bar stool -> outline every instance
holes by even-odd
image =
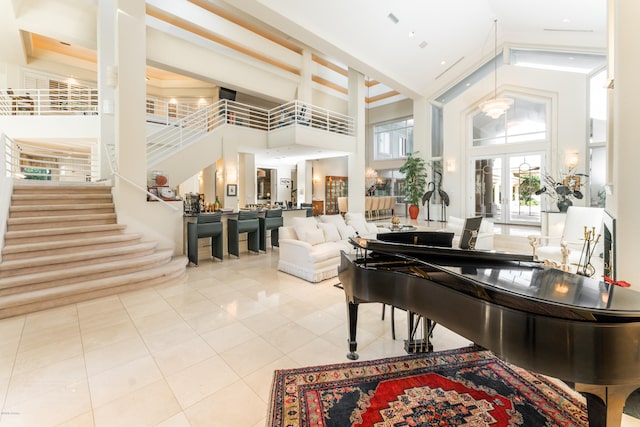
[[[187,227],[188,251],[188,260],[198,266],[198,239],[203,238],[211,238],[211,253],[212,257],[223,260],[223,225],[221,221],[222,213],[214,213],[212,214],[198,214],[196,223],[188,223]]]
[[[228,221],[228,248],[229,254],[239,257],[239,233],[247,233],[248,250],[259,253],[259,241],[260,229],[257,211],[239,211],[237,220],[230,218]]]
[[[266,244],[266,238],[267,230],[271,230],[271,245],[276,247],[279,246],[279,227],[283,226],[282,209],[271,209],[265,211],[265,217],[259,217],[260,231],[260,250],[266,252],[267,249]]]
[[[313,205],[310,203],[301,203],[300,206],[301,209],[306,209],[306,217],[312,217],[313,215]]]

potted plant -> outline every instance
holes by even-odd
[[[405,202],[410,204],[409,209],[409,214],[411,219],[416,219],[419,212],[419,203],[426,190],[427,171],[425,159],[415,156],[419,153],[415,153],[410,153],[402,167],[400,167],[399,172],[405,175],[404,189],[405,197]]]

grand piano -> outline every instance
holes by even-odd
[[[640,386],[640,293],[605,282],[543,266],[530,256],[489,251],[458,249],[421,244],[421,233],[407,233],[401,240],[396,232],[392,239],[379,234],[377,239],[351,238],[355,253],[342,253],[339,276],[345,291],[349,324],[349,359],[357,359],[357,343],[356,339],[358,308],[360,303],[379,302],[401,308],[424,317],[429,324],[436,322],[492,352],[501,359],[523,368],[564,380],[586,395],[590,426],[619,426],[626,398]],[[423,339],[429,340],[429,330]]]

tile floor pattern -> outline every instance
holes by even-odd
[[[334,286],[338,278],[314,285],[276,270],[278,249],[259,255],[242,253],[240,258],[225,258],[224,262],[201,262],[200,267],[189,267],[185,278],[155,288],[109,297],[0,321],[0,398],[3,403],[0,426],[221,426],[248,427],[265,425],[271,381],[275,369],[345,362],[347,329],[344,294]],[[361,308],[358,333],[360,360],[402,355],[406,321],[402,314],[396,317],[397,340],[391,340],[389,317],[381,321],[381,304],[367,304]],[[467,346],[470,342],[438,326],[434,338],[435,350]],[[626,416],[625,426],[640,425],[638,420]]]

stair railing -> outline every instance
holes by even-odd
[[[147,168],[151,167],[159,161],[169,156],[178,150],[191,144],[222,125],[231,125],[247,127],[263,131],[269,130],[269,111],[265,109],[227,100],[222,100],[199,110],[147,136]]]
[[[107,159],[111,175],[119,180],[124,181],[135,189],[146,194],[147,200],[151,199],[160,202],[162,206],[165,206],[175,211],[180,211],[182,208],[172,205],[148,190],[137,184],[133,181],[120,174],[118,171],[117,161],[115,155],[115,147],[112,145],[108,146],[104,143],[103,148],[104,155]]]

